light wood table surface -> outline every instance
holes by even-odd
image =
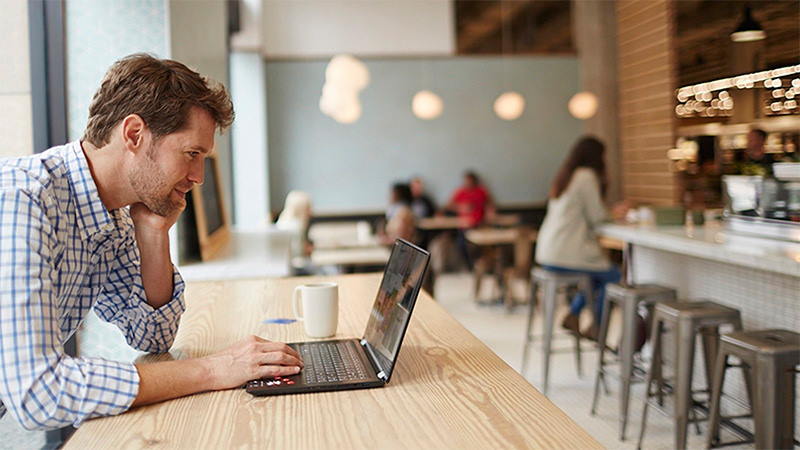
[[[601,448],[598,442],[443,310],[424,291],[418,301],[391,382],[382,388],[255,398],[240,389],[200,394],[135,409],[121,415],[86,421],[66,444],[66,449],[119,448],[141,448],[145,447],[207,449],[248,448],[371,448],[423,449],[440,448]],[[340,285],[340,311],[337,337],[361,336],[381,277],[376,274],[327,277],[271,279],[191,283],[186,290],[187,307],[170,355],[176,358],[204,356],[228,346],[250,334],[285,342],[304,340],[302,324],[266,325],[260,322],[267,317],[291,317],[290,297],[295,285],[313,281],[337,281]]]
[[[436,216],[434,217],[419,219],[417,222],[417,228],[428,231],[445,230],[455,230],[469,227],[468,221],[463,218],[455,216]],[[498,214],[493,219],[485,221],[487,225],[498,226],[514,226],[520,224],[520,219],[519,215],[513,214]]]
[[[337,248],[313,249],[311,256],[311,260],[314,265],[321,266],[330,265],[351,266],[375,266],[384,265],[388,260],[390,256],[390,249],[384,246],[374,245],[369,247]]]
[[[519,236],[520,228],[478,228],[465,231],[466,239],[478,246],[508,245],[516,243]],[[531,242],[535,242],[538,234],[536,230],[529,230],[529,237]]]

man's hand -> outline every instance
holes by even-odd
[[[205,358],[204,362],[208,365],[213,390],[236,388],[251,380],[266,377],[285,376],[297,374],[304,366],[301,357],[294,349],[283,343],[273,342],[255,336],[251,336],[237,343],[227,349]]]
[[[141,257],[141,273],[147,301],[156,310],[165,304],[172,298],[173,288],[173,267],[170,259],[168,230],[176,221],[183,208],[178,208],[169,216],[164,217],[155,213],[142,203],[135,203],[130,206],[130,213],[134,226],[134,233]]]
[[[139,389],[132,406],[140,406],[201,392],[237,388],[251,380],[266,377],[295,375],[303,368],[303,363],[298,353],[285,344],[267,341],[256,336],[251,336],[220,352],[203,358],[136,364],[140,379]]]
[[[175,224],[180,214],[185,207],[177,210],[167,217],[161,216],[153,212],[146,206],[142,203],[136,203],[131,205],[130,210],[131,217],[134,223],[134,226],[137,232],[143,231],[158,232],[167,232],[171,226]]]

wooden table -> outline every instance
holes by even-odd
[[[351,267],[358,266],[377,266],[384,265],[388,260],[390,256],[390,250],[384,246],[374,245],[369,247],[339,248],[333,248],[315,249],[312,251],[311,258],[312,263],[317,266],[334,265]]]
[[[66,449],[147,447],[207,449],[248,448],[405,448],[601,448],[599,443],[449,315],[425,293],[420,296],[391,381],[385,388],[256,398],[239,389],[201,394],[134,409],[122,415],[86,421],[66,444]],[[186,290],[187,308],[170,355],[179,358],[203,356],[222,349],[252,333],[278,341],[303,341],[302,325],[262,325],[263,318],[291,316],[290,293],[297,284],[313,281],[337,281],[340,285],[340,309],[338,337],[361,336],[380,280],[377,274],[343,276],[190,283]]]
[[[417,222],[417,229],[428,231],[435,231],[454,230],[458,229],[469,228],[469,221],[464,218],[456,216],[437,216],[433,217],[420,219]],[[511,226],[518,225],[520,221],[520,217],[515,214],[498,214],[492,219],[486,221],[486,225],[497,226]]]

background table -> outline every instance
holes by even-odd
[[[601,448],[598,443],[424,293],[419,299],[392,380],[385,388],[255,398],[240,389],[200,394],[131,410],[123,415],[87,421],[66,444],[66,449],[167,447],[172,448],[427,448]],[[340,309],[338,337],[361,336],[381,277],[377,274],[347,276],[191,283],[187,287],[187,309],[171,352],[155,358],[183,358],[209,355],[251,334],[282,341],[304,340],[302,325],[262,325],[263,318],[291,316],[290,296],[295,285],[315,281],[336,281],[340,283]]]

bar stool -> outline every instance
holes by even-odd
[[[620,439],[624,441],[628,418],[630,393],[633,376],[637,318],[637,310],[640,305],[645,305],[651,309],[656,302],[676,300],[676,293],[674,289],[654,284],[625,285],[614,283],[606,285],[606,295],[600,324],[598,340],[599,352],[599,360],[595,380],[591,414],[595,415],[600,389],[601,382],[605,385],[606,375],[612,375],[607,372],[605,359],[607,335],[609,326],[611,309],[614,304],[622,308],[622,336],[618,353],[620,388]],[[642,381],[640,377],[637,381]]]
[[[706,380],[712,380],[712,363],[716,354],[718,342],[718,327],[722,325],[731,325],[737,331],[742,329],[740,314],[738,310],[707,300],[698,301],[671,301],[656,304],[652,327],[653,356],[647,372],[644,405],[638,447],[642,445],[651,397],[657,396],[662,404],[665,381],[662,374],[662,337],[665,331],[670,330],[675,333],[675,349],[676,361],[674,369],[675,377],[674,388],[675,448],[682,449],[686,448],[689,414],[694,415],[692,392],[692,381],[696,338],[698,334],[702,336],[706,370]],[[650,389],[655,378],[658,384],[657,392],[653,395]],[[695,423],[699,421],[695,416],[691,421]]]
[[[537,299],[537,288],[541,287],[544,293],[543,298],[543,321],[544,333],[542,337],[543,361],[543,393],[547,393],[549,386],[549,366],[551,353],[553,353],[552,344],[555,310],[557,306],[558,292],[563,289],[574,287],[583,292],[587,299],[587,304],[591,304],[593,292],[591,279],[589,275],[573,273],[563,273],[547,270],[540,267],[532,269],[531,295],[524,347],[523,351],[522,372],[524,373],[528,362],[529,346],[533,339],[532,331],[535,307]],[[581,359],[580,336],[575,333],[575,344],[576,366],[578,374],[581,377]]]
[[[762,330],[729,333],[722,336],[714,374],[709,418],[710,422],[707,442],[708,448],[734,444],[730,443],[723,444],[719,443],[720,402],[726,369],[732,366],[727,363],[728,357],[732,355],[741,360],[746,381],[752,376],[750,384],[753,390],[748,390],[752,415],[755,427],[755,448],[762,449],[791,448],[795,445],[794,436],[795,402],[795,384],[796,366],[800,364],[800,333],[784,330]]]

